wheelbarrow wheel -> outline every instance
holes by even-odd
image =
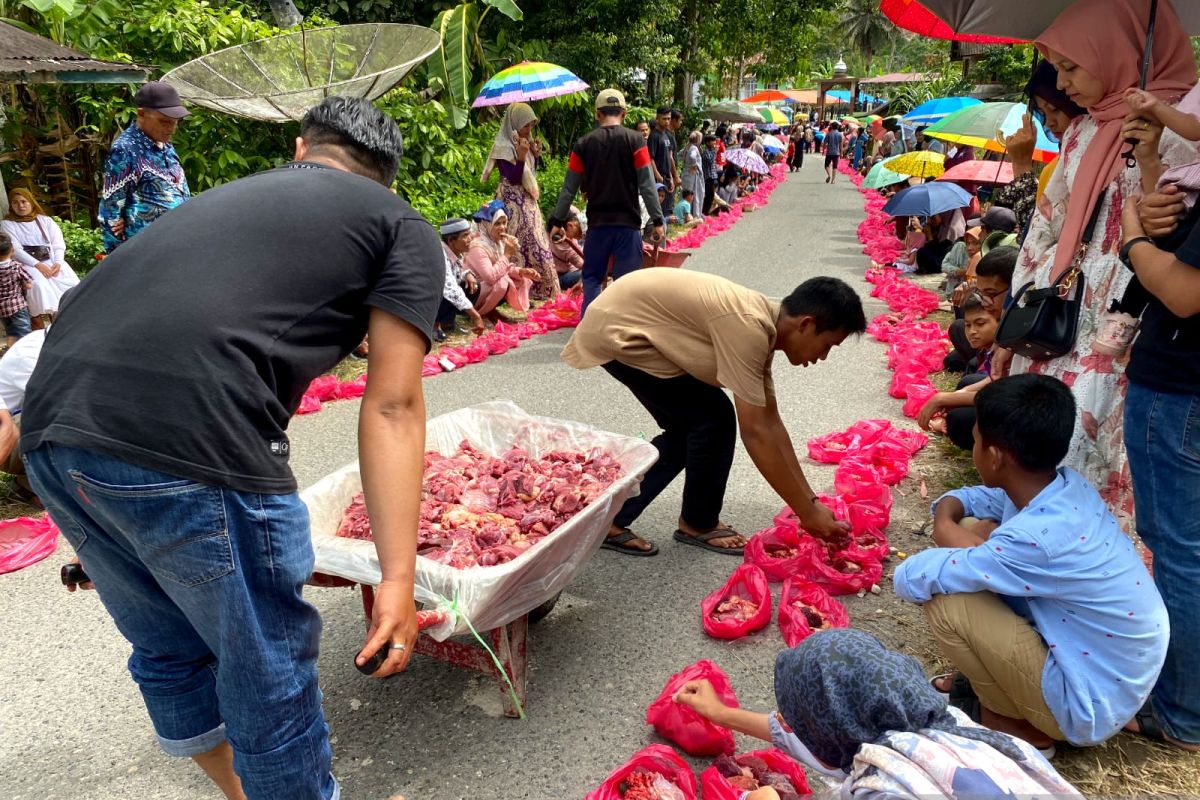
[[[561,591],[551,598],[529,612],[529,622],[534,623],[538,622],[548,616],[552,611],[561,596]]]

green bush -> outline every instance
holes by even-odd
[[[66,246],[66,260],[78,275],[83,276],[97,264],[97,255],[104,252],[101,230],[89,228],[68,220],[55,218],[63,234]]]

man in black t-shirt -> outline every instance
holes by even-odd
[[[397,125],[365,100],[330,96],[304,116],[293,163],[206,191],[121,246],[66,298],[30,382],[21,442],[31,481],[72,546],[110,614],[134,650],[129,663],[165,752],[194,758],[228,797],[325,799],[337,794],[316,671],[320,618],[301,593],[314,565],[308,514],[289,467],[286,427],[309,383],[341,360],[370,333],[372,376],[363,399],[359,426],[361,474],[382,574],[361,663],[388,647],[379,677],[405,668],[417,635],[413,590],[425,427],[421,372],[443,284],[445,264],[436,232],[391,190],[402,150]]]
[[[671,109],[665,106],[659,108],[656,113],[655,124],[647,142],[650,156],[658,175],[658,180],[667,186],[668,196],[676,187],[673,181],[674,171],[674,139],[670,130],[671,118]]]
[[[611,256],[613,280],[641,266],[642,252],[640,231],[641,215],[638,200],[639,193],[649,215],[656,241],[663,239],[663,212],[655,186],[650,153],[642,137],[622,125],[627,109],[624,95],[614,88],[600,91],[596,99],[596,118],[599,126],[578,140],[572,149],[563,186],[550,221],[552,238],[561,236],[564,223],[576,194],[581,188],[587,197],[588,234],[584,246],[583,284],[584,288],[584,310],[599,294],[607,273]]]

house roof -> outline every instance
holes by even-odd
[[[61,45],[47,38],[30,33],[8,23],[0,23],[0,81],[37,83],[52,82],[141,82],[149,69],[140,65],[101,61]]]
[[[895,84],[920,82],[926,79],[927,75],[924,73],[890,73],[860,80],[859,84]]]

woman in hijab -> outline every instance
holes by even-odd
[[[1013,278],[1014,290],[1032,281],[1035,288],[1050,287],[1071,266],[1094,208],[1100,203],[1096,231],[1079,262],[1085,280],[1079,326],[1072,353],[1041,362],[1014,355],[1011,373],[1037,373],[1059,378],[1072,388],[1079,410],[1072,445],[1063,464],[1080,472],[1097,488],[1123,527],[1130,530],[1134,499],[1124,445],[1124,359],[1092,348],[1108,312],[1123,299],[1132,274],[1120,263],[1120,210],[1125,199],[1142,195],[1139,170],[1126,168],[1122,130],[1129,109],[1122,97],[1139,79],[1150,0],[1078,0],[1065,10],[1034,44],[1058,72],[1057,85],[1088,114],[1075,118],[1065,132],[1057,166],[1032,217]],[[1160,4],[1146,91],[1173,104],[1197,81],[1197,68],[1191,47],[1171,3]],[[1195,158],[1191,145],[1169,131],[1163,134],[1159,150],[1165,165],[1172,166]]]
[[[518,239],[508,233],[509,219],[503,202],[494,199],[474,215],[478,224],[479,234],[473,242],[463,262],[464,269],[474,274],[479,282],[480,289],[475,308],[479,315],[497,317],[496,308],[502,300],[506,300],[512,309],[523,312],[530,309],[530,288],[538,273],[534,270],[521,267]]]
[[[496,197],[504,202],[509,218],[509,231],[517,240],[520,253],[526,265],[537,273],[533,295],[540,300],[557,296],[560,290],[552,252],[539,206],[540,190],[536,175],[536,163],[541,153],[541,143],[532,138],[532,130],[538,119],[530,106],[524,103],[509,104],[482,174],[482,181],[487,183],[494,168],[501,174]]]
[[[26,294],[33,328],[38,329],[48,325],[58,313],[60,300],[65,291],[79,284],[79,279],[65,259],[66,246],[62,232],[57,223],[45,213],[30,191],[19,187],[9,193],[9,212],[0,223],[0,228],[10,236],[14,245],[13,258],[22,264],[33,285]]]
[[[1025,88],[1025,94],[1029,100],[1030,114],[1025,116],[1023,127],[1005,139],[1006,150],[1013,164],[1014,178],[1013,182],[996,190],[993,199],[994,204],[1012,209],[1016,215],[1020,231],[1027,231],[1039,193],[1039,184],[1044,186],[1051,176],[1057,163],[1057,158],[1044,168],[1040,177],[1033,174],[1033,157],[1037,134],[1033,119],[1037,119],[1053,141],[1061,141],[1071,120],[1088,113],[1057,87],[1058,73],[1052,64],[1044,60],[1039,63]]]
[[[703,221],[704,215],[703,210],[705,206],[705,180],[703,159],[701,151],[702,134],[698,131],[693,131],[689,136],[689,140],[683,155],[683,162],[682,183],[683,189],[691,189],[694,195],[692,202],[693,215]]]
[[[966,224],[962,209],[955,209],[930,217],[927,224],[925,242],[917,251],[916,256],[917,274],[936,274],[941,272],[943,261],[952,248],[966,233]]]
[[[778,710],[771,715],[725,706],[707,681],[688,682],[674,698],[715,723],[769,742],[817,773],[839,784],[842,798],[865,794],[877,798],[930,798],[1036,796],[1081,797],[1077,790],[1060,777],[1037,749],[1022,740],[978,726],[949,704],[927,681],[919,663],[910,656],[889,650],[871,634],[852,629],[832,629],[812,634],[794,648],[779,653],[775,665],[774,690]]]

